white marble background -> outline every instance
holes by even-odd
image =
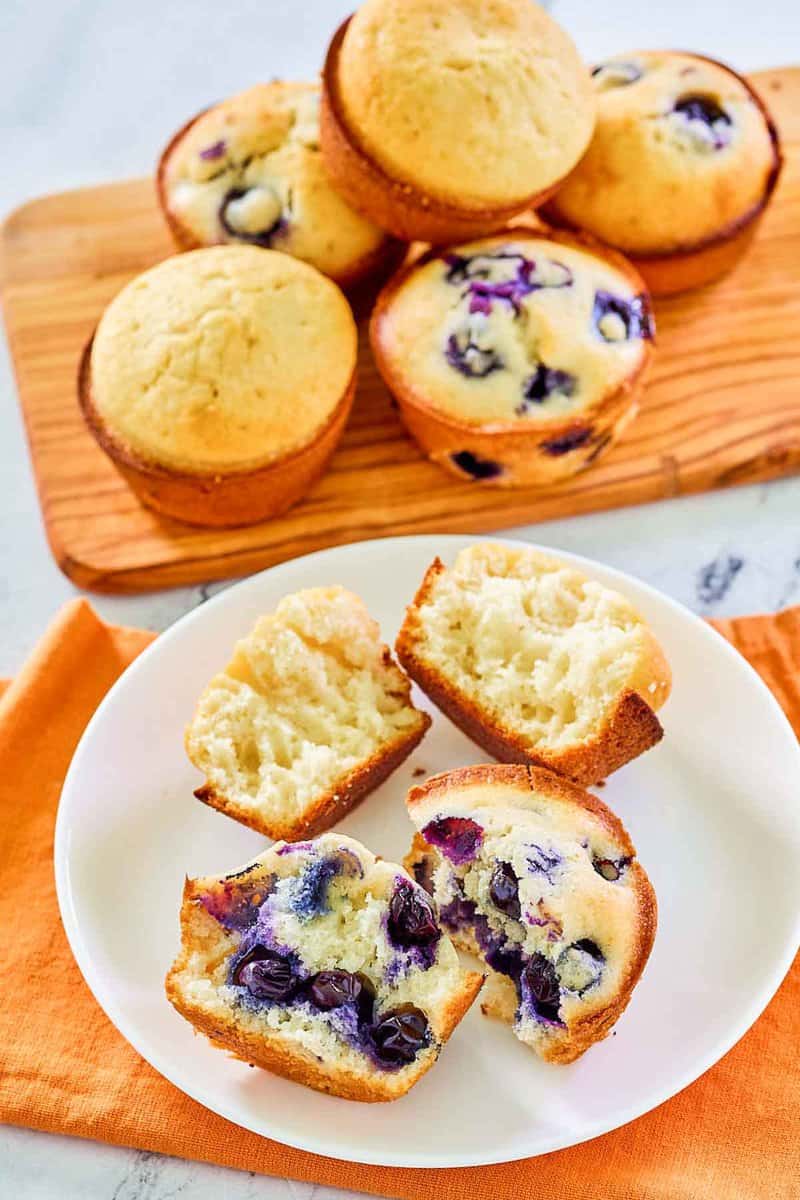
[[[354,4],[347,0],[24,0],[0,0],[0,214],[41,193],[146,173],[170,132],[205,104],[268,76],[305,77],[317,70],[329,33]],[[798,479],[514,530],[525,538],[590,555],[642,577],[701,613],[722,615],[776,609],[800,600],[800,483]],[[8,1128],[0,1130],[0,1196],[24,1200],[167,1200],[178,1195],[219,1200],[333,1200],[340,1193],[283,1180],[272,1180],[105,1146]],[[742,0],[674,0],[660,5],[641,0],[556,0],[555,11],[590,59],[633,47],[682,46],[724,58],[740,69],[782,65],[800,59],[796,0],[763,0],[756,11]],[[14,673],[54,612],[77,589],[59,573],[47,550],[5,346],[0,349],[0,674]],[[161,630],[224,583],[132,597],[95,597],[94,602],[105,618]],[[768,396],[743,394],[740,403],[768,403]]]

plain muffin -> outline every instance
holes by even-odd
[[[703,57],[678,52],[637,52],[595,66],[593,74],[599,116],[590,149],[548,205],[546,214],[558,223],[584,229],[629,254],[654,292],[661,294],[706,283],[734,265],[751,238],[775,184],[781,163],[776,131],[763,102],[749,84],[728,67]]]
[[[319,143],[319,84],[274,82],[256,86],[205,111],[177,133],[162,154],[156,178],[160,204],[178,245],[184,250],[230,242],[243,242],[280,250],[305,260],[344,286],[351,285],[398,257],[403,248],[349,206],[332,187],[323,164]]]
[[[625,428],[637,411],[639,390],[652,352],[653,323],[649,299],[640,277],[620,255],[578,237],[517,226],[480,240],[432,252],[397,275],[381,293],[371,321],[371,340],[377,365],[398,403],[405,424],[430,458],[459,477],[504,487],[553,484],[594,462]]]
[[[524,0],[368,0],[332,39],[323,76],[322,150],[335,184],[355,207],[399,237],[439,242],[486,232],[547,195],[577,162],[589,142],[595,116],[590,77],[568,35],[537,4]]]
[[[90,430],[143,502],[166,514],[197,524],[230,525],[252,522],[284,510],[305,492],[323,468],[341,433],[353,399],[356,357],[356,327],[349,305],[335,284],[310,266],[284,254],[248,246],[227,246],[199,250],[168,259],[132,280],[108,306],[83,357],[79,382],[80,402]]]

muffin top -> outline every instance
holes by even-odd
[[[309,262],[331,277],[346,280],[361,261],[376,252],[386,240],[383,232],[349,207],[332,188],[325,173],[319,148],[319,88],[318,84],[275,82],[259,85],[208,110],[189,126],[165,154],[162,181],[166,205],[174,218],[196,243],[203,245],[240,241],[281,250]]]
[[[128,450],[151,464],[200,474],[251,470],[296,450],[314,439],[342,398],[353,375],[356,359],[356,328],[349,305],[335,284],[311,267],[284,254],[247,246],[227,246],[199,250],[167,259],[128,283],[104,311],[93,341],[90,372],[92,403],[108,432]]]
[[[412,268],[399,285],[383,292],[374,321],[373,336],[383,366],[411,400],[430,406],[459,421],[476,426],[525,425],[579,413],[615,390],[642,365],[653,330],[649,301],[636,274],[566,239],[556,241],[519,229],[448,249]]]
[[[532,0],[368,0],[350,20],[339,53],[337,84],[347,128],[371,158],[392,177],[412,185],[435,198],[476,209],[520,203],[559,180],[579,159],[592,133],[594,109],[590,77],[568,35]]]
[[[588,151],[551,203],[553,213],[630,253],[668,253],[712,237],[750,211],[763,199],[777,163],[777,152],[765,114],[743,80],[722,65],[685,53],[641,52],[596,65],[592,74],[598,102],[597,127]]]

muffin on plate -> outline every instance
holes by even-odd
[[[659,742],[664,734],[656,714],[671,693],[671,671],[661,648],[647,624],[624,595],[588,577],[570,565],[532,549],[493,543],[478,543],[460,552],[449,569],[437,558],[428,569],[398,635],[395,647],[400,663],[439,708],[470,737],[498,760],[539,765],[584,785],[596,783]]]
[[[380,294],[371,320],[370,337],[378,368],[396,398],[406,426],[431,459],[460,477],[503,487],[552,484],[591,464],[618,436],[637,412],[639,391],[651,356],[654,327],[649,297],[637,272],[618,254],[577,236],[517,226],[480,240],[431,252],[396,275]]]
[[[656,931],[657,911],[655,893],[621,822],[599,799],[542,769],[520,766],[488,765],[461,768],[432,778],[409,793],[407,810],[419,830],[405,865],[435,898],[442,923],[460,949],[479,955],[491,971],[484,989],[483,1012],[510,1023],[519,1039],[547,1061],[569,1064],[609,1033],[627,1005],[649,957]]]
[[[593,75],[598,111],[595,133],[587,153],[546,207],[547,216],[556,223],[586,230],[629,255],[655,294],[668,294],[710,282],[734,266],[752,238],[778,179],[781,162],[777,131],[762,100],[748,82],[725,65],[687,52],[649,52],[632,53],[595,66]]]
[[[186,880],[181,911],[182,948],[166,979],[166,994],[179,1013],[214,1044],[241,1059],[321,1091],[359,1101],[391,1101],[405,1094],[435,1063],[442,1048],[480,990],[484,976],[463,968],[428,896],[401,867],[375,858],[363,845],[346,836],[329,832],[313,842],[277,843],[250,864],[228,876]]]
[[[79,376],[79,399],[89,430],[143,503],[162,513],[193,524],[223,526],[252,523],[285,510],[305,493],[322,471],[341,434],[351,406],[355,383],[356,327],[348,302],[335,284],[312,267],[290,256],[249,246],[233,245],[199,250],[168,259],[129,282],[107,307],[83,356]]]
[[[249,635],[237,642],[231,661],[205,687],[186,735],[186,752],[207,780],[195,793],[199,800],[270,837],[292,841],[327,829],[384,780],[410,754],[429,728],[430,718],[411,704],[409,680],[396,664],[361,598],[341,587],[318,587],[285,596],[274,612],[261,617]]]
[[[276,82],[258,85],[215,106],[193,119],[174,136],[161,156],[157,173],[157,191],[161,207],[179,246],[184,250],[230,242],[242,242],[279,250],[301,258],[346,287],[399,260],[404,248],[348,205],[333,188],[324,167],[319,146],[319,84]]]
[[[544,199],[576,163],[589,142],[594,122],[594,101],[589,76],[569,36],[533,0],[413,0],[368,0],[334,35],[324,68],[321,130],[323,155],[334,183],[348,201],[376,223],[403,239],[442,242],[478,235],[500,226],[511,216]]]

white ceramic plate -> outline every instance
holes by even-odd
[[[740,656],[703,622],[652,589],[603,566],[563,555],[629,596],[652,625],[674,669],[674,692],[662,714],[667,736],[658,747],[610,778],[602,797],[625,820],[659,899],[659,929],[649,966],[614,1034],[569,1068],[544,1064],[516,1041],[509,1029],[483,1018],[475,1005],[444,1050],[439,1063],[406,1097],[391,1105],[361,1105],[325,1096],[234,1061],[196,1035],[166,1002],[162,981],[178,944],[178,911],[184,875],[230,872],[263,849],[264,839],[192,799],[200,779],[183,754],[182,733],[201,688],[227,658],[233,642],[286,593],[311,585],[342,583],[362,596],[390,642],[425,568],[437,553],[448,561],[474,538],[422,537],[381,540],[325,551],[281,565],[244,581],[180,620],[129,668],[98,709],[78,748],[63,790],[56,833],[56,878],[63,919],[74,954],[94,995],[121,1033],[157,1070],[194,1099],[249,1130],[312,1152],[367,1163],[416,1167],[475,1165],[535,1155],[586,1140],[638,1117],[689,1084],[723,1055],[757,1018],[779,985],[800,942],[800,748],[774,698]],[[341,826],[388,859],[400,860],[412,833],[402,802],[416,767],[428,773],[486,759],[484,754],[440,715],[413,756]]]

